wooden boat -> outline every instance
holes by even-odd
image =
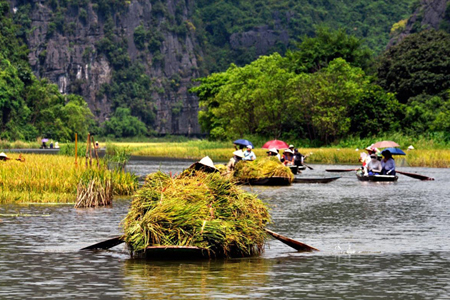
[[[193,246],[149,246],[143,251],[133,252],[132,255],[133,258],[140,258],[150,260],[184,260],[201,259],[215,257],[214,253],[204,248],[197,247]]]
[[[328,183],[330,182],[338,179],[342,177],[339,176],[335,176],[331,177],[295,177],[293,183]]]
[[[398,180],[398,176],[392,175],[377,175],[363,176],[361,172],[356,172],[356,177],[357,175],[358,180],[362,181],[381,182],[395,182]]]
[[[299,171],[302,171],[306,169],[306,166],[289,166],[289,167],[291,171],[294,175],[298,174]]]
[[[291,183],[289,179],[290,178],[282,177],[267,177],[263,178],[251,179],[246,182],[245,182],[241,184],[252,185],[258,185],[277,186],[290,185]]]

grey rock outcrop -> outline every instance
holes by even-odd
[[[147,106],[155,107],[156,117],[153,127],[156,132],[162,134],[197,134],[201,133],[197,118],[198,112],[198,102],[195,96],[189,94],[188,90],[191,85],[191,79],[199,76],[197,57],[202,55],[199,49],[194,49],[196,44],[195,35],[189,31],[182,35],[165,28],[170,21],[163,15],[158,15],[156,24],[150,24],[150,17],[155,14],[152,0],[131,0],[123,11],[113,13],[114,35],[120,39],[126,39],[127,53],[132,62],[139,61],[145,68],[145,72],[152,80],[154,89],[149,90],[153,102]],[[69,5],[63,16],[64,20],[64,33],[55,29],[55,10],[44,1],[32,1],[30,15],[32,31],[28,34],[27,42],[30,49],[29,60],[34,72],[38,77],[47,78],[58,86],[61,93],[75,93],[83,96],[97,119],[101,122],[108,119],[111,115],[114,99],[110,99],[106,93],[99,93],[103,85],[113,83],[114,66],[108,57],[97,49],[99,41],[105,37],[106,17],[90,2],[83,6],[85,17],[81,18],[79,13],[80,7],[73,7]],[[164,38],[159,48],[160,63],[153,63],[155,54],[147,49],[138,49],[134,40],[134,33],[137,26],[143,26],[147,31],[157,25],[157,30],[163,32]],[[190,0],[183,1],[167,0],[164,5],[168,15],[175,15],[175,10],[181,8],[181,17],[184,22],[188,22],[192,4]],[[12,6],[20,10],[26,3],[13,0]],[[178,80],[176,84],[170,86],[169,82],[175,76]]]
[[[447,7],[449,0],[420,0],[420,4],[416,10],[412,14],[408,19],[404,30],[400,33],[391,39],[387,47],[388,48],[400,42],[407,36],[415,32],[428,29],[433,29],[437,30],[441,27],[441,22],[444,20]]]

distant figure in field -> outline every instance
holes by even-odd
[[[53,141],[51,141],[50,144],[50,149],[53,149]]]
[[[10,158],[8,158],[6,154],[3,152],[1,153],[0,154],[0,161],[3,161],[10,160]]]

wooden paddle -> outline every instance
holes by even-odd
[[[357,168],[355,169],[327,169],[324,171],[331,172],[345,172],[356,171],[361,168]]]
[[[122,236],[118,236],[98,243],[92,245],[81,249],[82,250],[91,250],[104,249],[108,249],[121,244],[124,243]]]
[[[397,173],[407,176],[417,179],[425,181],[431,181],[435,179],[433,178],[422,175],[414,173],[409,173],[396,170],[396,174]]]
[[[319,251],[319,250],[315,248],[300,242],[294,240],[287,237],[283,236],[268,229],[264,230],[273,237],[277,239],[287,245],[297,250],[298,251],[310,252],[315,251]]]
[[[315,170],[313,168],[308,165],[304,163],[302,164],[311,170]]]

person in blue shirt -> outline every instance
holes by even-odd
[[[255,154],[252,150],[252,146],[250,145],[248,145],[247,148],[247,150],[243,152],[244,157],[241,159],[244,161],[252,161],[256,159],[256,155]]]
[[[382,175],[394,175],[396,174],[395,169],[395,162],[390,151],[389,150],[386,150],[382,151],[383,158],[381,162],[382,166]]]

